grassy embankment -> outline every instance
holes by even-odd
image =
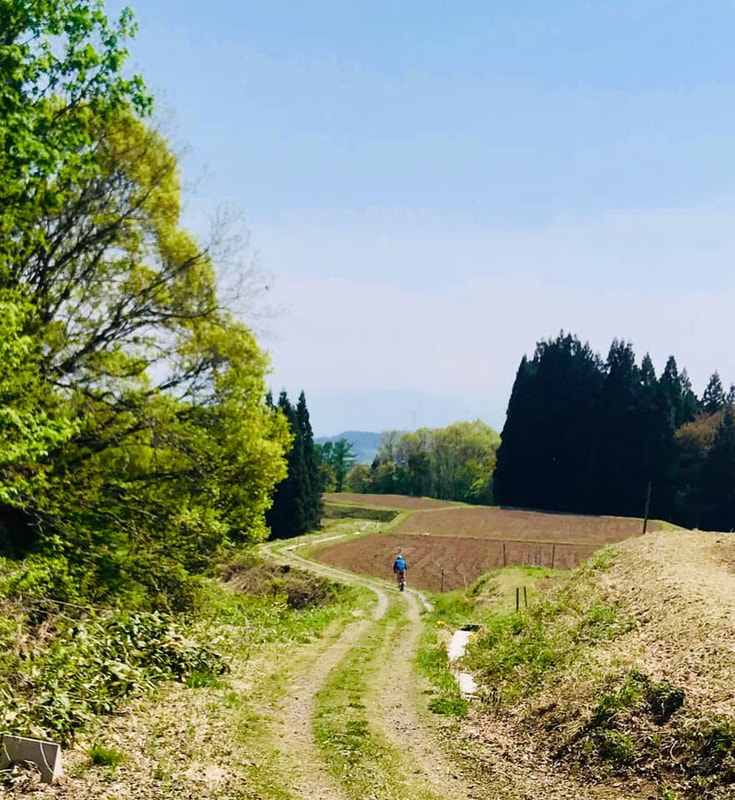
[[[486,603],[483,585],[506,581],[501,571],[479,581],[468,591],[436,598],[436,611],[425,634],[419,662],[435,685],[434,710],[461,716],[468,711],[449,675],[441,638],[442,626],[474,621],[483,627],[471,642],[461,666],[472,671],[481,687],[472,712],[474,728],[487,731],[487,742],[503,742],[502,752],[518,758],[520,772],[524,763],[543,763],[575,780],[624,788],[633,796],[672,798],[730,798],[735,780],[735,725],[728,609],[723,609],[718,594],[727,597],[733,586],[732,578],[712,558],[708,543],[692,534],[661,533],[606,548],[547,592],[529,597],[529,607],[515,611],[514,593],[506,594],[505,604]],[[707,575],[711,578],[712,603],[707,603]],[[703,576],[686,577],[695,563]]]
[[[3,644],[0,666],[3,729],[60,740],[68,746],[65,758],[72,780],[67,789],[70,797],[104,796],[114,784],[117,797],[145,788],[146,797],[285,798],[284,766],[265,720],[284,693],[294,664],[294,647],[302,648],[306,660],[317,657],[319,648],[338,634],[356,604],[356,591],[297,570],[258,564],[246,555],[225,571],[226,582],[211,579],[201,582],[193,611],[184,616],[90,608],[79,604],[62,606],[44,599],[42,581],[30,582],[27,570],[5,561],[0,566],[0,635]],[[31,780],[31,775],[7,775],[9,786]]]

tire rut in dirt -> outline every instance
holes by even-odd
[[[313,737],[312,727],[315,699],[315,694],[329,673],[361,637],[370,622],[364,620],[349,624],[336,641],[313,659],[309,659],[300,673],[295,678],[290,688],[290,696],[281,706],[278,719],[284,727],[279,747],[295,771],[291,787],[294,796],[316,800],[345,800],[346,794],[328,772],[321,759]]]
[[[421,624],[418,601],[413,593],[407,593],[402,596],[406,612],[396,629],[386,637],[379,670],[373,681],[373,690],[367,702],[371,718],[382,730],[397,752],[401,754],[407,773],[413,773],[416,781],[422,781],[432,793],[446,800],[468,800],[474,796],[456,767],[445,753],[435,732],[420,720],[415,706],[423,700],[417,688],[414,665],[421,629]]]

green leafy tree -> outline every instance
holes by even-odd
[[[348,475],[348,486],[352,492],[361,493],[373,493],[371,469],[370,465],[366,464],[356,464]]]
[[[265,537],[264,514],[274,485],[285,475],[283,453],[289,442],[285,420],[263,402],[266,361],[251,332],[233,319],[217,297],[213,252],[202,248],[180,225],[180,184],[177,162],[164,139],[145,124],[150,101],[139,78],[124,78],[125,40],[135,28],[128,10],[112,25],[97,2],[86,0],[31,3],[9,0],[0,5],[0,208],[0,314],[5,322],[0,347],[15,371],[0,379],[2,415],[0,438],[0,547],[39,551],[66,560],[90,596],[125,590],[154,604],[187,602],[183,594],[175,598],[189,575],[212,561],[220,546],[234,540],[253,542]]]
[[[343,437],[335,441],[329,451],[329,464],[335,477],[335,491],[342,492],[345,486],[348,473],[356,463],[357,457],[350,442]]]
[[[12,285],[14,269],[39,250],[47,250],[50,245],[46,231],[36,221],[56,215],[66,206],[65,190],[74,185],[84,184],[99,172],[94,130],[122,108],[130,108],[134,114],[146,115],[152,102],[139,77],[125,78],[121,71],[128,54],[124,43],[136,31],[131,12],[126,8],[114,24],[107,19],[100,0],[76,0],[29,2],[25,0],[5,0],[0,5],[0,141],[0,276]]]
[[[385,433],[377,455],[370,470],[369,476],[357,473],[358,480],[363,481],[376,493],[395,493],[480,503],[490,502],[492,498],[492,477],[495,464],[495,456],[500,440],[499,435],[479,419],[473,422],[458,422],[441,429],[423,429],[403,434],[392,432]]]

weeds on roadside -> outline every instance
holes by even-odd
[[[125,759],[124,754],[113,748],[108,748],[98,744],[94,744],[90,750],[90,760],[94,765],[101,766],[108,766],[115,767],[122,763]]]
[[[420,640],[416,661],[418,667],[427,679],[432,687],[432,696],[427,705],[432,712],[446,716],[461,717],[466,715],[468,711],[468,703],[461,693],[456,679],[450,671],[447,651],[445,645],[439,638],[434,627],[425,626]]]

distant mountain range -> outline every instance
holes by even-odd
[[[371,463],[377,453],[382,435],[383,433],[358,431],[346,431],[336,435],[325,437],[315,437],[314,441],[319,444],[323,444],[330,441],[333,442],[344,437],[352,446],[354,451],[357,456],[358,463]]]

